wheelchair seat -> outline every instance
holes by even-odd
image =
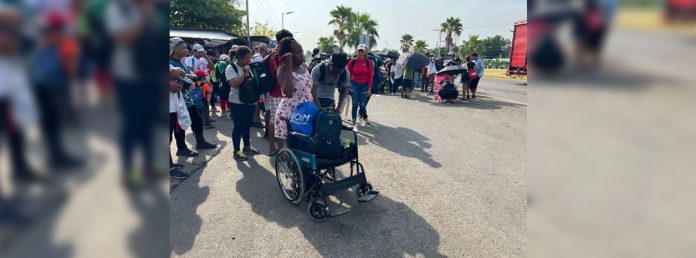
[[[336,146],[331,146],[341,149],[339,156],[327,155],[324,153],[316,151],[317,145],[313,137],[292,132],[288,134],[288,145],[290,148],[314,155],[316,160],[316,169],[322,169],[340,166],[349,162],[355,158],[357,153],[357,145],[351,141],[348,148],[344,148],[343,144],[344,140],[342,139],[338,139],[331,145],[336,144]]]

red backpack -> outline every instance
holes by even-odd
[[[478,75],[476,70],[474,69],[469,69],[467,72],[468,77],[470,80],[474,80],[478,78]]]

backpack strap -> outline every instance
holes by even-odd
[[[319,66],[320,74],[319,81],[322,82],[324,81],[325,77],[325,63],[322,62]]]

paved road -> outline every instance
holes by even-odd
[[[484,257],[518,257],[526,255],[526,122],[527,106],[518,104],[526,99],[525,86],[516,85],[519,81],[484,78],[479,99],[469,103],[441,104],[433,103],[428,96],[418,94],[414,100],[406,100],[393,96],[374,96],[368,108],[374,125],[360,129],[360,154],[369,180],[382,194],[370,203],[357,203],[352,192],[345,192],[332,200],[352,207],[352,211],[346,215],[320,223],[313,222],[306,213],[307,204],[293,205],[283,199],[275,181],[274,170],[268,157],[259,155],[246,163],[233,162],[230,135],[232,126],[228,119],[218,118],[216,130],[206,130],[207,138],[222,145],[220,150],[206,152],[206,158],[178,161],[197,163],[185,169],[194,172],[192,177],[177,184],[171,193],[170,226],[172,257],[276,257],[355,256],[359,253],[367,256]],[[268,149],[259,130],[252,129],[254,146],[264,152]],[[511,99],[513,103],[498,98]]]

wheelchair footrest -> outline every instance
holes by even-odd
[[[332,195],[339,192],[347,189],[358,184],[366,182],[366,179],[364,173],[359,173],[351,177],[345,178],[336,182],[327,184],[323,184],[321,190],[324,195]]]
[[[378,191],[374,191],[372,190],[363,196],[358,198],[358,201],[361,202],[368,202],[374,199],[379,193]]]
[[[349,208],[340,206],[336,208],[330,208],[329,211],[329,217],[337,217],[348,213],[352,210]]]

